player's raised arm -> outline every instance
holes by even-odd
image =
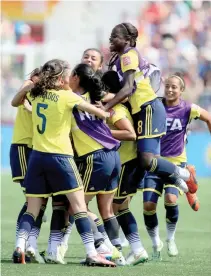
[[[108,110],[115,106],[117,104],[121,102],[125,99],[132,93],[133,89],[134,80],[135,76],[135,72],[134,70],[130,70],[124,73],[123,82],[123,87],[115,96],[110,102],[105,105],[105,110]]]
[[[30,80],[26,80],[19,90],[18,92],[13,98],[11,102],[11,104],[13,107],[17,107],[22,104],[23,104],[24,99],[27,93],[28,92],[34,87],[34,83]]]
[[[16,95],[14,97],[11,102],[11,104],[13,107],[17,107],[22,104],[24,104],[24,100],[26,96],[27,92],[28,92],[33,88],[35,83],[39,80],[39,75],[41,71],[41,68],[35,68],[30,74],[30,79],[25,81],[24,82],[23,84]]]
[[[129,70],[124,74],[123,83],[120,83],[119,78],[117,72],[113,71],[108,71],[103,74],[102,79],[103,82],[106,89],[106,90],[110,92],[105,96],[104,97],[102,101],[106,103],[107,103],[105,107],[107,111],[108,110],[120,102],[127,101],[127,96],[131,94],[133,89],[134,77],[134,70]],[[112,102],[113,99],[113,104]]]
[[[82,102],[78,105],[77,104],[77,108],[83,111],[85,111],[89,113],[93,114],[102,119],[106,119],[106,118],[110,117],[110,113],[103,110],[94,106],[94,105],[87,103],[89,102],[84,101]]]

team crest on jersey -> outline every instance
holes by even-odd
[[[129,56],[125,56],[124,58],[123,56],[123,66],[126,66],[130,64],[131,62],[131,60]]]

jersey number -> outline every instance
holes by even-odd
[[[141,120],[138,121],[137,129],[137,133],[140,134],[142,133],[142,126],[143,124]]]
[[[48,105],[43,103],[38,103],[37,106],[36,110],[37,116],[41,118],[42,120],[42,122],[41,129],[39,125],[37,125],[37,131],[41,134],[43,134],[45,132],[46,126],[46,116],[42,113],[42,109],[47,109],[48,107]]]

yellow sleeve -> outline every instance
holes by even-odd
[[[126,110],[125,110],[124,106],[120,105],[117,105],[113,107],[114,113],[111,117],[110,120],[113,125],[118,121],[122,119],[127,118]]]
[[[85,101],[83,100],[85,99],[83,99],[79,96],[73,92],[71,91],[68,95],[67,104],[68,108],[72,109],[76,106]]]
[[[135,50],[131,50],[121,56],[120,61],[121,59],[121,69],[123,73],[129,70],[136,70],[139,64],[139,59],[138,55]]]
[[[190,119],[196,119],[200,117],[200,107],[198,105],[192,104],[191,108]]]

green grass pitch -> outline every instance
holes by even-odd
[[[180,217],[177,229],[176,240],[180,255],[176,258],[169,258],[166,252],[165,246],[162,253],[163,261],[158,263],[151,262],[133,267],[104,268],[88,267],[83,267],[79,265],[79,261],[86,255],[79,236],[74,228],[69,245],[69,249],[66,257],[67,265],[39,265],[35,264],[21,265],[16,265],[12,263],[11,258],[14,248],[16,218],[24,200],[23,195],[18,184],[12,183],[10,175],[3,174],[1,188],[1,232],[1,276],[16,276],[20,275],[25,276],[38,276],[42,275],[47,276],[64,276],[68,275],[73,276],[77,275],[90,276],[106,275],[124,276],[128,275],[135,276],[188,276],[206,276],[211,275],[211,193],[211,179],[199,179],[200,186],[198,194],[201,202],[201,209],[197,212],[192,211],[187,202],[184,196],[179,199],[180,211]],[[144,244],[149,254],[151,254],[151,243],[144,227],[142,212],[142,194],[138,193],[134,198],[131,204],[131,208],[138,222],[139,230]],[[46,250],[49,231],[51,209],[49,204],[47,212],[48,222],[43,224],[39,240],[39,250]],[[160,225],[160,234],[164,243],[166,238],[165,227],[165,210],[163,204],[163,199],[161,197],[159,207],[158,214]],[[95,200],[91,203],[92,210],[96,210]],[[125,248],[123,253],[128,254],[129,248]]]

